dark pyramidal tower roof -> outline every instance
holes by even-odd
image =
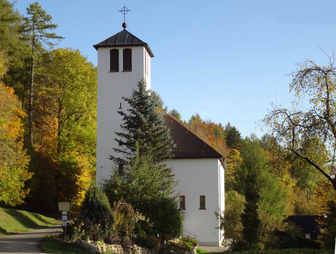
[[[114,35],[99,43],[92,46],[97,50],[101,47],[121,47],[121,46],[125,47],[130,46],[128,47],[137,46],[144,46],[148,52],[151,57],[155,57],[147,43],[144,42],[129,32],[125,29]]]

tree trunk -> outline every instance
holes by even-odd
[[[33,104],[34,86],[34,51],[35,41],[34,34],[34,30],[33,28],[33,33],[32,48],[31,67],[31,82],[30,87],[29,106],[29,142],[31,147],[33,147],[33,108]]]

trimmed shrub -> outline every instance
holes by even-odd
[[[87,233],[90,237],[94,237],[94,235],[101,234],[106,234],[112,227],[114,220],[111,208],[107,197],[100,187],[94,185],[91,185],[86,194],[80,213],[82,222],[84,223],[83,227]]]

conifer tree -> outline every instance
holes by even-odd
[[[237,128],[233,126],[230,125],[230,123],[228,123],[225,128],[226,134],[226,143],[229,148],[240,150],[241,149],[241,145],[242,141],[241,135]]]
[[[246,245],[247,249],[254,249],[259,240],[259,233],[260,221],[258,213],[258,208],[260,201],[260,184],[258,180],[258,175],[263,171],[264,163],[265,158],[261,149],[260,144],[256,137],[252,136],[251,139],[246,138],[244,144],[243,155],[244,161],[242,166],[245,170],[246,174],[244,183],[245,181],[244,192],[246,201],[244,210],[241,216],[241,220],[243,227],[243,240]]]
[[[116,133],[119,147],[113,149],[121,156],[109,156],[116,166],[123,165],[124,170],[118,172],[115,168],[110,180],[106,180],[104,188],[111,203],[118,201],[122,198],[133,206],[134,210],[138,212],[152,224],[152,231],[160,234],[160,236],[169,238],[176,235],[180,227],[179,223],[179,212],[176,205],[176,201],[175,197],[171,198],[176,184],[171,168],[168,168],[165,162],[172,158],[172,152],[173,142],[170,136],[170,131],[162,124],[164,123],[162,110],[160,110],[160,102],[157,95],[153,96],[146,88],[146,83],[142,80],[137,83],[138,90],[133,90],[132,95],[128,98],[123,98],[131,107],[125,112],[121,111],[117,112],[122,116],[123,123],[121,125],[123,132]],[[164,206],[169,215],[165,215],[163,211],[157,214],[158,210],[157,206]],[[169,228],[159,221],[164,221],[171,224]]]
[[[84,227],[99,225],[103,230],[105,232],[111,228],[114,221],[113,214],[110,206],[109,201],[106,195],[99,186],[92,184],[89,188],[85,196],[85,200],[84,201],[81,210],[81,218],[84,223]]]
[[[46,13],[46,11],[42,9],[38,2],[36,2],[27,7],[27,13],[28,17],[24,18],[24,23],[22,27],[22,31],[24,34],[23,39],[29,42],[31,51],[30,62],[30,84],[29,107],[28,111],[29,123],[29,142],[32,147],[33,143],[33,109],[34,87],[35,70],[36,54],[37,52],[41,52],[43,48],[43,43],[52,48],[55,44],[50,41],[50,39],[63,39],[63,37],[59,36],[54,33],[47,32],[50,30],[56,29],[58,25],[51,23],[52,17]]]
[[[9,86],[14,88],[16,94],[19,98],[23,107],[25,89],[27,81],[29,77],[26,70],[26,64],[27,54],[29,49],[28,44],[26,41],[21,40],[22,33],[21,28],[23,20],[23,16],[14,8],[14,4],[7,0],[0,0],[0,50],[4,52],[8,60],[8,72],[1,78],[5,86]]]
[[[259,236],[258,231],[260,224],[258,213],[258,205],[260,197],[256,173],[253,169],[249,171],[246,180],[246,187],[245,196],[246,202],[243,214],[241,215],[241,219],[243,226],[243,238],[246,242],[249,249],[254,249],[259,240],[258,237]]]
[[[151,95],[149,90],[146,90],[146,85],[144,80],[142,80],[137,83],[138,90],[133,90],[131,97],[127,98],[123,97],[123,100],[127,102],[131,107],[126,112],[122,111],[117,111],[122,117],[123,122],[121,125],[122,132],[116,132],[117,138],[115,139],[117,142],[119,147],[113,148],[115,152],[119,153],[122,156],[110,156],[110,158],[115,163],[116,167],[121,165],[126,166],[131,163],[137,154],[140,157],[150,155],[154,165],[162,165],[172,157],[171,150],[172,152],[173,142],[170,137],[170,132],[163,124],[163,114],[159,110],[158,101]],[[163,171],[170,171],[170,169],[164,167]]]

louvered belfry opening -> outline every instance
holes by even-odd
[[[132,71],[132,49],[124,49],[123,52],[123,71]]]
[[[110,50],[110,72],[119,72],[119,50],[117,49],[114,49]]]

